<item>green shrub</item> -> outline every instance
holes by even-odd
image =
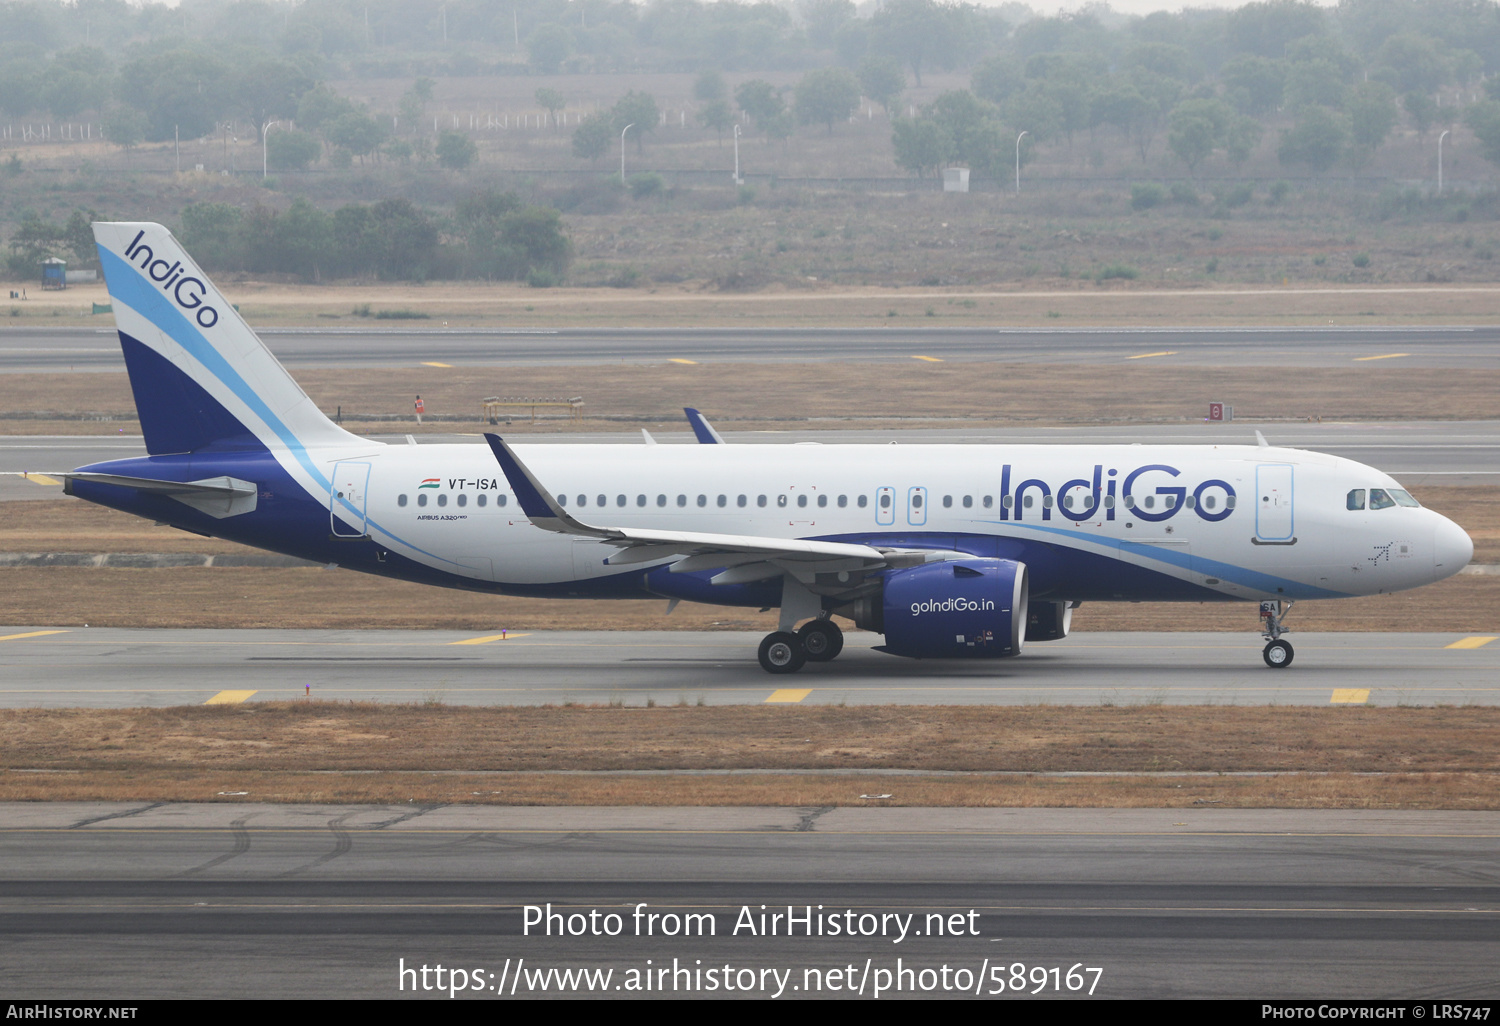
[[[1353,260],[1353,265],[1357,268],[1365,268],[1369,266],[1370,260],[1368,253],[1362,252],[1354,255]]]
[[[1166,189],[1158,184],[1150,183],[1132,185],[1131,194],[1131,205],[1133,209],[1138,211],[1152,208],[1164,202],[1168,194]]]
[[[664,189],[665,183],[662,177],[654,172],[645,172],[631,177],[628,184],[632,197],[638,200],[643,199],[660,194]]]
[[[1100,282],[1111,279],[1133,280],[1139,277],[1139,271],[1130,265],[1120,264],[1112,264],[1103,268],[1096,274],[1096,281]]]

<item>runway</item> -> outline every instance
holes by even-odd
[[[801,704],[1151,705],[1156,704],[1277,705],[1490,705],[1500,703],[1500,643],[1488,635],[1438,634],[1292,633],[1297,662],[1285,671],[1265,667],[1251,609],[1243,633],[1138,633],[1076,632],[1064,641],[1029,644],[1019,659],[915,662],[872,651],[878,636],[851,632],[840,658],[783,677],[766,674],[755,661],[760,632],[549,632],[333,631],[0,627],[0,707],[158,707],[190,704],[303,699],[466,705],[657,704]]]
[[[1500,326],[1345,327],[1130,328],[967,328],[564,329],[263,328],[256,331],[278,359],[288,366],[354,367],[411,365],[432,360],[460,366],[651,363],[674,359],[701,362],[768,363],[910,361],[915,355],[949,361],[1045,363],[1109,363],[1149,357],[1172,364],[1193,366],[1352,367],[1371,359],[1388,366],[1492,369],[1500,365]],[[114,328],[27,327],[0,328],[0,371],[112,370],[124,368]]]
[[[812,426],[794,430],[738,432],[726,426],[720,430],[731,444],[855,443],[960,444],[1254,444],[1257,429],[1273,444],[1312,450],[1349,458],[1392,474],[1408,487],[1484,484],[1500,484],[1500,421],[1429,421],[1308,424],[1300,422],[1062,427],[973,428],[845,431]],[[40,436],[0,435],[0,473],[64,471],[99,462],[147,455],[140,436]],[[524,444],[643,444],[639,431],[524,435]],[[60,497],[62,487],[0,476],[0,500]],[[682,430],[652,433],[661,444],[697,444],[683,421]],[[419,444],[481,441],[477,433],[420,436]],[[401,445],[405,435],[373,436]]]
[[[969,996],[1128,998],[1196,997],[1493,1000],[1500,947],[1500,814],[1486,813],[1292,811],[781,808],[697,809],[301,806],[250,805],[230,798],[218,804],[0,804],[0,896],[8,990],[28,998],[294,997],[450,999],[420,967],[462,968],[465,997],[636,996],[645,970],[666,970],[648,996],[840,997]],[[594,915],[601,935],[544,936],[548,903],[561,931]],[[786,911],[815,917],[823,935],[787,926]],[[831,921],[853,926],[854,937],[827,933]],[[551,970],[590,970],[565,982]]]

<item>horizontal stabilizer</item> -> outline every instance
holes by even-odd
[[[251,512],[256,508],[258,489],[254,483],[226,476],[183,482],[92,472],[70,472],[56,475],[65,479],[65,492],[73,495],[72,484],[76,481],[130,488],[138,491],[168,496],[192,508],[219,519]]]

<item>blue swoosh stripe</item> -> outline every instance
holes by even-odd
[[[1203,569],[1212,571],[1213,575],[1243,586],[1267,592],[1291,587],[1303,592],[1307,598],[1347,598],[1349,594],[1279,577],[1231,564],[1198,556],[1199,568],[1192,567],[1193,555],[1173,551],[1165,547],[1130,541],[1117,541],[1116,546],[1123,551],[1187,570]],[[1032,524],[1016,523],[1016,527],[1100,544],[1100,539],[1080,532]]]

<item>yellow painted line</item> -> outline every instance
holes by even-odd
[[[1445,646],[1445,648],[1452,649],[1477,649],[1497,640],[1497,636],[1471,636]]]
[[[69,632],[65,630],[45,630],[40,631],[10,635],[4,636],[0,636],[0,641],[16,640],[57,634]]]
[[[1362,704],[1369,701],[1370,689],[1361,689],[1352,688],[1348,689],[1334,689],[1330,701],[1333,704],[1343,703],[1350,704]]]
[[[207,700],[204,704],[240,704],[258,692],[254,690],[224,690]]]
[[[490,635],[450,642],[451,645],[477,645],[521,637],[529,636],[529,633],[516,633],[508,632],[503,634]]]
[[[23,473],[22,476],[27,480],[43,485],[55,486],[63,484],[62,482],[52,477],[43,474]]]
[[[441,362],[423,361],[422,365],[431,367],[442,368],[452,368],[453,365]]]
[[[686,365],[696,365],[698,361],[695,361],[683,358],[669,358],[669,362]]]
[[[927,362],[944,362],[942,359],[923,355],[913,355],[911,358],[915,360]]]
[[[1143,354],[1138,354],[1127,357],[1128,360],[1161,357],[1173,355],[1177,355],[1177,351],[1162,351]]]
[[[1403,353],[1392,353],[1356,358],[1354,358],[1355,362],[1379,360],[1394,358],[1400,358],[1409,356],[1411,354]]]
[[[810,689],[777,689],[766,699],[766,703],[798,703],[804,700],[810,693]]]

